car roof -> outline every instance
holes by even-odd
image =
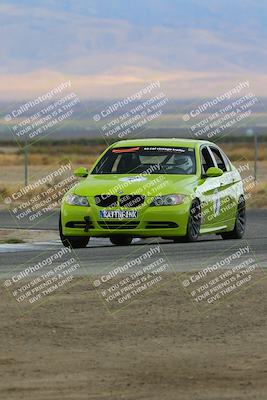
[[[112,145],[113,148],[133,146],[162,146],[166,147],[167,146],[178,147],[182,146],[191,148],[195,148],[198,145],[205,144],[209,145],[214,143],[204,140],[191,139],[177,138],[147,138],[145,139],[134,139],[124,140],[117,142]]]

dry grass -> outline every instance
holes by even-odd
[[[30,153],[29,156],[29,165],[34,166],[38,166],[55,164],[64,157],[64,159],[68,159],[70,161],[75,164],[91,166],[97,158],[101,153],[95,155],[91,154],[84,155],[79,153],[73,154],[67,154],[63,151],[57,155],[58,154],[50,154],[44,155],[46,154]],[[15,165],[19,166],[24,164],[24,154],[19,154],[13,153],[15,154],[0,154],[0,167],[6,167],[10,165]]]
[[[58,146],[49,145],[47,146],[38,147],[36,146],[32,146],[29,151],[29,164],[34,166],[35,165],[47,165],[54,164],[64,157],[68,159],[75,164],[92,165],[93,163],[106,147],[105,145],[82,146],[83,145],[64,145]],[[24,156],[23,152],[19,150],[15,147],[13,149],[9,147],[5,148],[3,147],[0,151],[0,166],[15,165],[23,165],[24,161]]]
[[[242,158],[246,158],[246,159],[251,161],[254,160],[254,147],[255,146],[244,143],[227,143],[223,144],[224,143],[218,145],[225,151],[225,152],[232,161],[236,161]],[[259,148],[259,160],[262,161],[267,160],[267,143],[260,143]]]
[[[259,182],[255,187],[249,194],[250,194],[249,198],[247,201],[247,206],[250,208],[266,208],[267,206],[267,183],[263,182]]]
[[[107,147],[104,145],[50,145],[46,146],[31,146],[29,153],[29,161],[30,165],[48,165],[56,163],[60,159],[65,158],[69,159],[72,163],[86,165],[90,166],[103,151]],[[232,161],[235,161],[244,158],[251,161],[254,160],[254,147],[244,143],[220,144],[223,149]],[[0,151],[0,166],[15,165],[23,165],[24,161],[24,154],[14,146],[13,150],[10,147],[6,148],[3,147]],[[267,143],[261,143],[259,147],[259,161],[267,160]]]

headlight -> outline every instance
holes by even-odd
[[[89,206],[89,204],[88,200],[86,196],[80,196],[73,194],[68,194],[65,199],[66,203],[70,205],[83,206]]]
[[[167,206],[178,205],[183,203],[186,197],[185,195],[179,194],[172,194],[170,195],[158,196],[154,198],[154,199],[150,205],[153,206]]]

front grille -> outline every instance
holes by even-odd
[[[104,207],[115,207],[117,206],[117,202],[118,200],[117,196],[113,195],[109,195],[101,194],[103,195],[99,195],[95,196],[95,202],[97,206]]]
[[[120,197],[120,206],[123,207],[137,207],[143,204],[145,200],[145,196],[141,195],[125,195]]]
[[[103,229],[136,229],[140,222],[138,221],[98,221],[98,225]]]
[[[119,198],[119,205],[122,207],[132,208],[137,207],[143,204],[145,200],[145,196],[141,195],[124,195]],[[100,207],[117,207],[118,205],[118,197],[115,195],[109,195],[101,194],[103,195],[99,195],[95,196],[95,204]]]
[[[160,221],[150,221],[152,222],[147,222],[146,227],[146,229],[159,229],[174,228],[178,227],[178,224],[174,223],[176,222]]]

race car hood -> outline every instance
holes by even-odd
[[[75,186],[74,191],[75,194],[83,196],[110,195],[125,195],[130,194],[152,196],[170,194],[190,194],[197,185],[198,179],[196,175],[180,175],[162,174],[136,175],[138,176],[132,175],[111,174],[107,175],[90,175]]]

